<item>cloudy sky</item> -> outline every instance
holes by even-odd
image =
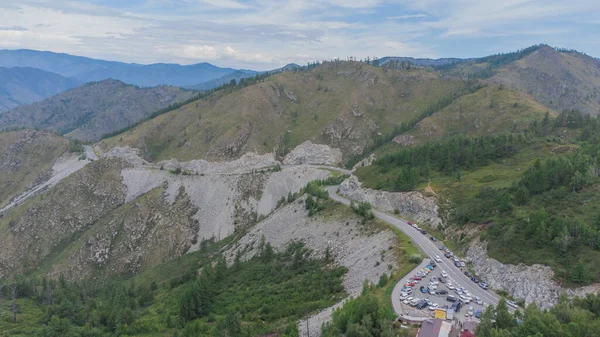
[[[515,50],[540,43],[576,49],[600,58],[600,0],[594,0],[360,0],[304,0],[97,0],[75,1],[53,0],[0,0],[0,49],[22,48],[53,51],[117,61],[143,63],[168,62],[188,64],[206,61],[221,66],[267,70],[293,62],[303,64],[309,61],[336,58],[376,56],[451,57],[473,57]]]

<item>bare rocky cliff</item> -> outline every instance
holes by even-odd
[[[417,191],[407,192],[389,192],[371,189],[362,187],[356,176],[351,176],[341,184],[339,188],[339,194],[357,202],[369,202],[374,207],[385,211],[392,212],[398,211],[400,216],[411,219],[428,225],[434,227],[442,225],[442,220],[438,214],[439,210],[436,199],[432,197],[427,197]]]
[[[583,296],[588,293],[595,293],[598,289],[598,285],[594,285],[572,289],[564,289],[554,280],[554,273],[550,267],[538,264],[530,265],[521,264],[517,265],[504,264],[492,258],[488,257],[485,243],[482,243],[476,240],[467,251],[466,258],[471,264],[474,272],[486,282],[493,289],[505,291],[513,297],[524,301],[526,305],[533,303],[542,308],[549,308],[557,303],[560,295],[563,292],[570,296]]]

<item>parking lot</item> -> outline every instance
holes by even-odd
[[[400,285],[406,286],[398,297],[403,314],[414,317],[434,317],[435,309],[451,309],[454,303],[462,304],[458,311],[453,316],[460,321],[473,320],[478,320],[476,316],[483,312],[487,304],[464,288],[464,285],[456,281],[444,270],[444,266],[455,263],[452,259],[447,258],[443,256],[444,252],[440,250],[439,262],[431,261],[435,264],[430,264],[429,258],[420,266],[423,267],[410,273],[400,281]],[[449,299],[450,296],[454,297]]]

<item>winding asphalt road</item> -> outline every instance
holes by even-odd
[[[479,296],[484,303],[495,305],[499,302],[500,297],[492,291],[483,289],[469,279],[459,268],[454,265],[452,260],[446,259],[434,242],[403,220],[383,212],[377,210],[373,210],[374,215],[378,218],[392,225],[400,230],[410,238],[428,257],[433,258],[437,255],[441,255],[442,263],[437,264],[446,271],[451,279],[456,283],[453,285],[463,287],[474,296]],[[337,186],[327,187],[330,196],[333,200],[349,205],[351,200],[340,196],[336,192]],[[393,307],[399,316],[403,312],[398,312],[396,308],[400,308],[398,296],[392,298]],[[419,266],[410,273],[414,273],[421,268]]]

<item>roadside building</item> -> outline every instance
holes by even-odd
[[[432,319],[428,320],[424,320],[418,332],[417,337],[449,337],[450,332],[452,328],[451,323],[441,319]]]

